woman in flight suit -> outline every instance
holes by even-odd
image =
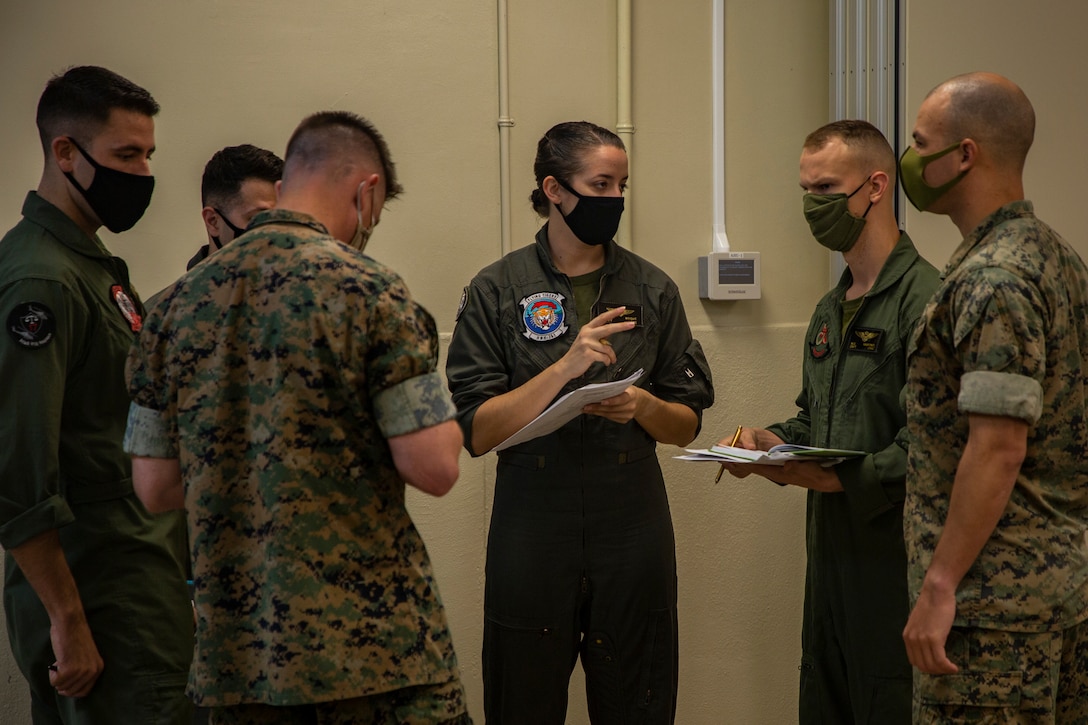
[[[558,431],[500,450],[486,566],[484,653],[485,712],[489,724],[563,724],[569,678],[578,656],[583,664],[592,723],[672,723],[678,674],[674,533],[655,446],[659,442],[685,446],[699,432],[702,411],[714,401],[710,373],[700,345],[692,338],[676,285],[661,270],[613,242],[623,207],[629,165],[622,141],[610,131],[583,121],[553,126],[538,143],[533,208],[547,220],[532,243],[482,270],[465,290],[448,356],[447,374],[468,449],[475,457],[489,452],[541,413],[557,397],[587,384],[622,380],[642,368],[644,375],[618,395],[590,405]]]

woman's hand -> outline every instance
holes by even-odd
[[[631,386],[620,394],[596,403],[589,404],[583,407],[582,412],[591,415],[596,415],[617,423],[624,424],[638,416],[640,404],[648,394],[645,390]]]
[[[566,379],[570,380],[583,374],[594,363],[600,362],[607,366],[616,363],[616,354],[607,338],[614,334],[631,330],[635,325],[635,321],[617,322],[610,322],[625,312],[625,308],[617,307],[600,314],[582,327],[567,353],[555,365],[561,368]]]

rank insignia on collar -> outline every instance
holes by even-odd
[[[55,334],[55,318],[50,308],[41,302],[26,302],[16,306],[10,313],[7,319],[7,328],[9,333],[20,346],[29,349],[36,349],[41,348],[53,341]]]
[[[568,328],[564,323],[565,319],[565,311],[562,305],[564,298],[561,294],[549,292],[540,292],[520,300],[520,304],[523,308],[523,321],[527,329],[523,334],[528,338],[538,341],[548,341],[556,338],[563,334]]]
[[[829,351],[828,332],[828,327],[826,321],[810,344],[810,352],[813,357],[817,359],[821,359],[827,355]]]
[[[142,317],[131,299],[125,291],[122,285],[114,284],[110,290],[110,296],[129,325],[132,332],[137,333],[142,329]]]

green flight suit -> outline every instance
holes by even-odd
[[[906,349],[912,330],[939,281],[937,270],[920,256],[904,232],[844,333],[842,300],[853,279],[848,268],[837,286],[819,301],[805,337],[802,391],[797,399],[798,416],[767,428],[789,443],[868,451],[869,455],[836,465],[844,493],[807,493],[806,547],[807,555],[799,708],[800,724],[910,723],[912,673],[901,636],[909,612],[902,516],[906,470],[905,413],[899,399],[906,379]]]
[[[86,236],[70,218],[32,191],[23,205],[23,220],[0,241],[0,316],[6,323],[0,338],[0,507],[0,545],[9,550],[50,529],[56,528],[105,669],[88,696],[77,699],[59,697],[48,682],[48,666],[56,660],[50,644],[48,615],[10,553],[6,556],[4,598],[9,639],[18,665],[30,685],[34,723],[187,723],[192,709],[183,692],[192,655],[192,613],[185,580],[184,519],[180,514],[150,515],[133,493],[129,458],[121,448],[129,403],[123,380],[123,365],[143,307],[131,288],[125,262],[110,255],[98,239]]]

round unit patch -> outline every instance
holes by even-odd
[[[55,318],[50,308],[41,302],[27,302],[18,305],[12,310],[7,319],[7,327],[9,332],[18,344],[25,348],[32,349],[42,348],[54,339],[55,327]]]
[[[556,338],[563,334],[568,328],[564,323],[565,319],[565,312],[562,303],[564,296],[558,293],[542,292],[527,297],[520,301],[523,311],[523,321],[527,329],[523,334],[528,338],[539,341],[548,341]]]

